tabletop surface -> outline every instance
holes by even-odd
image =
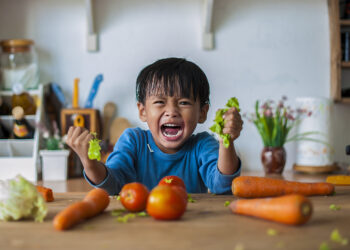
[[[79,224],[70,230],[62,232],[53,229],[52,219],[58,212],[68,205],[82,199],[91,186],[83,186],[87,189],[79,192],[54,193],[55,201],[48,204],[49,213],[43,223],[37,223],[30,221],[0,222],[0,249],[122,249],[231,249],[236,250],[259,249],[319,249],[322,242],[326,242],[331,249],[350,249],[350,243],[346,246],[330,241],[330,234],[336,228],[343,237],[350,239],[350,187],[337,186],[335,196],[320,196],[310,197],[314,207],[313,217],[303,226],[290,226],[250,217],[232,214],[229,209],[224,205],[226,201],[232,201],[238,198],[231,195],[192,194],[195,203],[189,203],[184,215],[179,221],[157,221],[150,217],[136,217],[131,219],[126,223],[121,223],[110,213],[115,209],[122,209],[122,204],[112,196],[110,205],[103,214]],[[313,181],[323,180],[324,176],[307,176],[298,180]],[[337,211],[333,211],[328,207],[332,204],[342,207]],[[268,230],[275,230],[276,235],[269,235]],[[298,179],[298,176],[290,176],[285,179]],[[80,180],[74,180],[77,184]]]

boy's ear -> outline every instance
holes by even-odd
[[[139,112],[139,117],[142,122],[146,122],[147,121],[146,116],[146,112],[145,107],[142,103],[138,102],[137,105]]]
[[[197,122],[200,123],[200,124],[205,122],[207,118],[207,114],[209,109],[209,104],[205,104],[202,108],[201,106],[199,121]]]

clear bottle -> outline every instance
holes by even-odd
[[[32,40],[18,39],[13,39],[11,40],[4,40],[0,42],[0,45],[2,49],[0,60],[0,69],[1,77],[0,82],[1,88],[7,90],[11,90],[14,84],[18,82],[22,84],[25,90],[30,89],[37,89],[39,80],[37,55],[33,45],[35,44]]]
[[[13,128],[12,135],[13,133],[13,138],[18,139],[32,139],[34,136],[34,129],[29,123],[26,119],[25,116],[23,108],[19,106],[17,106],[12,109],[12,114],[14,119]]]
[[[23,86],[23,85],[19,83],[15,83],[13,87],[12,103],[12,107],[21,106],[24,110],[24,114],[27,115],[32,115],[36,113],[36,106],[34,98],[28,93],[24,91]]]

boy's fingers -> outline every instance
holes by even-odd
[[[74,127],[72,126],[70,126],[67,133],[67,137],[70,138],[71,137],[74,130]]]
[[[88,144],[90,140],[92,140],[94,138],[92,134],[88,132],[88,134],[84,137],[83,142],[84,144]]]
[[[86,137],[88,136],[89,132],[88,130],[84,130],[77,138],[77,140],[82,142],[85,141]]]
[[[78,144],[78,137],[87,129],[80,127],[75,127],[73,132],[72,135],[71,140],[73,144]]]

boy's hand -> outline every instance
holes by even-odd
[[[241,116],[237,109],[233,107],[234,108],[230,108],[223,116],[223,117],[225,121],[223,131],[224,134],[229,134],[232,140],[233,141],[238,138],[242,129],[243,123]]]
[[[71,126],[68,131],[67,136],[66,142],[68,146],[72,148],[77,154],[81,160],[82,162],[86,161],[90,161],[89,160],[88,156],[89,142],[93,137],[87,129],[79,127],[75,127]]]

